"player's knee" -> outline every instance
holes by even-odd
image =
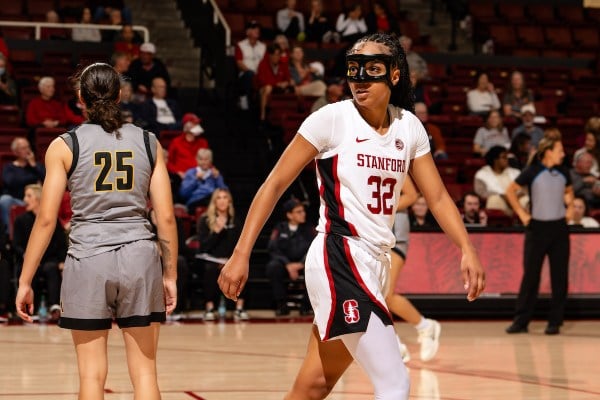
[[[296,381],[294,385],[292,390],[292,394],[295,393],[301,395],[299,398],[310,400],[320,400],[325,399],[334,387],[335,383],[331,384],[327,381],[325,377],[320,377],[309,382],[300,382]],[[296,398],[292,396],[291,398]]]
[[[399,370],[394,373],[391,373],[385,384],[381,385],[376,385],[375,390],[375,400],[406,400],[409,398],[410,386],[410,379],[407,371],[401,371]]]

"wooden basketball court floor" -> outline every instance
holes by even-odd
[[[411,352],[412,360],[407,363],[411,379],[410,399],[429,400],[459,400],[530,399],[569,400],[600,399],[600,320],[566,321],[559,336],[543,335],[544,321],[532,322],[529,334],[508,335],[503,332],[509,321],[442,321],[441,346],[436,359],[425,363],[419,360],[416,331],[405,323],[396,323],[396,329]],[[159,381],[163,400],[268,400],[282,399],[291,384],[302,361],[311,325],[306,320],[294,319],[274,320],[270,311],[252,313],[254,319],[246,323],[168,323],[162,326],[158,357]],[[75,355],[69,331],[50,325],[29,324],[15,325],[0,324],[0,399],[57,400],[76,399],[78,383]],[[109,339],[109,369],[105,398],[109,400],[133,399],[133,392],[128,378],[122,339],[119,330],[114,326]],[[371,386],[361,368],[353,364],[336,386],[328,398],[334,400],[365,400],[373,398]]]

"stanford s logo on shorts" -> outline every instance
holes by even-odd
[[[345,316],[345,322],[349,324],[357,323],[360,319],[360,316],[358,308],[358,302],[353,299],[348,300],[344,301],[343,305],[343,309]]]

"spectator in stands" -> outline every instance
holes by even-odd
[[[378,1],[372,2],[372,11],[367,16],[366,21],[369,33],[378,33],[398,34],[400,30],[395,17],[391,13],[386,6],[384,2]]]
[[[27,106],[26,113],[26,126],[33,128],[42,127],[51,128],[66,125],[66,117],[64,110],[65,105],[61,101],[54,99],[55,91],[55,81],[53,77],[46,76],[41,78],[38,84],[38,88],[40,92],[40,96],[32,99]]]
[[[60,296],[61,276],[67,252],[67,246],[66,235],[61,224],[57,222],[49,244],[40,262],[40,266],[37,270],[34,279],[34,284],[39,286],[42,275],[46,283],[48,303],[52,305],[58,305],[60,302]],[[16,217],[14,223],[12,244],[17,257],[17,262],[18,276],[22,267],[24,253],[33,228],[34,223],[40,209],[40,203],[42,188],[41,184],[32,184],[26,186],[24,193],[24,203],[26,208],[26,212]]]
[[[418,73],[418,79],[421,80],[429,78],[428,66],[427,63],[419,54],[412,50],[412,39],[406,35],[402,35],[399,39],[400,43],[404,50],[406,54],[406,58],[409,65],[409,71]]]
[[[151,90],[152,97],[140,105],[140,118],[142,126],[159,136],[161,130],[177,130],[181,129],[181,122],[182,114],[178,103],[173,99],[167,98],[167,82],[161,77],[155,77],[152,81],[150,90]]]
[[[476,133],[474,138],[473,151],[476,155],[484,156],[491,147],[496,146],[502,146],[507,150],[510,146],[511,142],[506,128],[503,124],[502,118],[499,111],[491,111],[486,118],[485,125],[479,128]]]
[[[315,101],[311,107],[311,112],[314,112],[324,106],[328,104],[334,103],[339,101],[344,98],[345,82],[344,80],[334,80],[327,86],[326,93]]]
[[[140,118],[140,104],[134,101],[133,94],[132,83],[124,79],[121,79],[121,100],[119,104],[120,106],[123,120],[127,123],[135,123],[139,124]]]
[[[201,216],[198,222],[198,237],[200,244],[200,252],[215,258],[225,259],[231,255],[240,234],[241,226],[235,215],[232,196],[227,188],[219,188],[212,193],[207,211]],[[216,307],[219,303],[221,293],[218,288],[217,279],[224,263],[217,262],[213,260],[204,260],[204,293],[206,301],[205,307],[206,311],[203,317],[204,321],[212,321],[216,319]],[[234,320],[241,321],[250,319],[244,308],[244,290],[236,300],[236,309],[234,313]]]
[[[113,67],[120,75],[128,80],[131,80],[127,74],[129,70],[131,63],[131,57],[126,53],[118,52],[114,52],[111,58],[111,64]]]
[[[590,172],[596,177],[600,177],[600,170],[599,166],[600,160],[600,117],[591,117],[586,123],[584,127],[585,137],[585,141],[583,147],[575,151],[573,158],[574,160],[580,154],[584,152],[590,153],[594,158],[592,167]]]
[[[256,77],[256,84],[259,90],[260,110],[260,120],[263,121],[266,119],[266,114],[267,106],[271,93],[289,93],[294,91],[294,88],[288,65],[280,61],[281,50],[278,45],[273,43],[267,47],[267,53],[259,65]]]
[[[508,154],[509,166],[517,169],[522,170],[527,164],[529,160],[535,151],[535,147],[531,146],[531,137],[525,133],[521,133],[512,139],[510,150],[509,148]]]
[[[485,155],[486,165],[480,168],[476,173],[474,177],[474,190],[486,203],[485,209],[499,209],[509,216],[513,213],[511,208],[507,202],[505,196],[506,189],[515,178],[520,174],[520,170],[508,166],[508,153],[506,148],[502,146],[493,146]],[[518,193],[519,200],[522,206],[526,207],[528,203],[528,196],[523,192]]]
[[[43,27],[41,29],[40,36],[42,40],[68,40],[72,37],[70,31],[64,28],[49,28]],[[51,23],[62,23],[58,14],[55,10],[49,10],[46,14],[46,22]]]
[[[239,99],[239,107],[243,110],[248,110],[252,98],[254,81],[260,62],[264,58],[266,50],[266,46],[263,42],[259,40],[260,36],[260,26],[257,21],[251,20],[246,25],[246,38],[237,43],[235,50],[235,58],[238,71]]]
[[[83,27],[79,28],[73,28],[71,36],[72,40],[78,42],[101,42],[102,36],[100,30],[96,28],[88,27]],[[80,23],[83,24],[92,24],[92,15],[91,11],[89,7],[84,7],[81,12]]]
[[[290,46],[288,38],[284,35],[283,34],[279,34],[274,37],[273,43],[277,44],[281,51],[280,61],[283,63],[289,64],[290,60]]]
[[[419,118],[428,134],[431,151],[435,160],[444,160],[448,158],[446,151],[445,142],[440,129],[438,126],[428,121],[428,112],[426,104],[418,101],[415,105],[415,115]]]
[[[156,49],[155,44],[148,42],[140,45],[140,50],[139,57],[131,62],[127,75],[131,78],[133,87],[135,91],[145,95],[149,94],[153,79],[159,77],[163,79],[166,84],[168,89],[171,83],[170,76],[166,67],[162,61],[155,57]]]
[[[293,81],[296,94],[300,96],[308,96],[319,97],[325,94],[327,87],[323,80],[324,67],[320,62],[314,62],[309,64],[305,61],[303,48],[299,45],[295,45],[292,49],[291,57],[289,67],[290,74]]]
[[[116,27],[121,27],[124,23],[122,16],[121,10],[117,9],[111,9],[109,13],[109,19],[108,24]],[[113,43],[120,32],[113,30],[102,30],[102,41],[106,43]]]
[[[481,208],[481,199],[478,194],[473,191],[467,191],[463,196],[461,201],[462,207],[462,218],[465,225],[476,226],[487,226],[487,214],[484,209]]]
[[[6,59],[10,58],[9,57],[9,50],[4,39],[2,35],[2,32],[0,32],[0,54]]]
[[[80,99],[77,93],[77,88],[74,87],[72,96],[68,101],[64,103],[64,109],[66,124],[68,129],[81,124],[87,120],[87,112],[84,104]]]
[[[200,148],[196,154],[196,158],[197,166],[188,169],[184,175],[179,192],[180,197],[185,203],[188,209],[189,214],[194,215],[197,207],[208,205],[212,194],[217,189],[227,189],[223,177],[218,169],[213,164],[213,154],[211,150],[207,148]]]
[[[570,171],[570,175],[572,183],[574,194],[584,198],[587,204],[594,208],[600,208],[600,180],[591,173],[591,169],[593,165],[594,157],[588,152],[580,152],[574,159],[574,166]]]
[[[209,149],[209,142],[202,136],[204,130],[200,124],[201,120],[196,114],[190,113],[186,113],[182,119],[183,130],[182,134],[174,138],[170,143],[168,149],[168,156],[167,169],[169,173],[174,196],[177,200],[180,186],[186,172],[197,165],[196,156],[199,149]]]
[[[595,219],[587,215],[587,205],[586,201],[583,197],[575,195],[573,200],[572,215],[571,213],[572,218],[568,222],[569,225],[575,225],[580,226],[584,228],[600,228],[600,223]]]
[[[17,103],[17,87],[16,82],[12,78],[8,72],[7,65],[7,60],[5,56],[0,52],[0,105],[13,105]]]
[[[305,30],[304,17],[301,12],[296,10],[296,0],[286,0],[286,7],[278,11],[276,15],[276,21],[279,31],[289,38],[294,40],[303,41],[305,38]]]
[[[432,102],[429,96],[429,93],[426,87],[423,83],[423,80],[419,78],[419,73],[415,71],[410,71],[409,73],[411,84],[412,84],[415,97],[415,102],[420,102],[425,104],[428,108],[433,106]]]
[[[493,83],[490,82],[487,72],[479,72],[475,79],[476,87],[467,92],[467,107],[470,113],[474,115],[478,115],[484,117],[492,110],[500,110],[501,104],[495,90]]]
[[[336,29],[341,37],[341,41],[349,43],[353,42],[362,36],[367,33],[368,29],[365,21],[362,15],[362,8],[360,3],[353,3],[348,7],[346,11],[341,13],[338,17],[336,23]]]
[[[98,23],[102,22],[106,22],[107,19],[111,18],[111,12],[116,9],[116,10],[120,11],[120,15],[124,23],[131,24],[132,22],[132,14],[130,8],[126,6],[124,0],[89,0],[90,7],[94,12],[94,22]]]
[[[13,205],[24,205],[23,200],[25,187],[30,184],[42,183],[45,176],[45,171],[44,166],[37,162],[36,158],[27,139],[23,137],[15,137],[11,144],[11,149],[16,158],[13,162],[4,164],[2,171],[2,189],[3,193],[0,197],[0,216],[7,227],[9,223],[9,216],[10,210]]]
[[[521,118],[521,108],[526,104],[534,103],[534,96],[532,91],[526,87],[525,81],[522,73],[518,71],[514,71],[511,75],[509,84],[505,92],[503,102],[503,111],[505,117],[511,116],[517,118]]]
[[[143,40],[138,33],[133,30],[133,26],[129,24],[124,24],[121,29],[121,30],[114,38],[114,50],[115,52],[127,54],[131,60],[135,59],[139,57],[141,44],[143,43]]]
[[[287,280],[296,281],[303,275],[305,256],[315,235],[315,229],[306,223],[306,212],[303,204],[295,197],[283,203],[283,210],[287,219],[278,223],[272,231],[268,245],[268,249],[270,258],[266,266],[266,274],[270,281],[274,300],[276,305],[276,316],[289,315],[289,309],[287,303]],[[303,315],[311,311],[307,293],[304,293],[301,303],[301,314]]]
[[[517,135],[522,134],[527,134],[531,139],[531,145],[536,149],[539,142],[544,135],[544,131],[539,127],[534,124],[534,119],[536,114],[536,110],[534,105],[530,103],[522,106],[520,111],[522,124],[515,128],[512,132],[511,140],[514,140]]]
[[[13,255],[9,253],[8,249],[10,248],[8,240],[7,230],[3,222],[0,220],[0,301],[0,317],[6,317],[14,300],[12,296],[12,289],[13,285],[11,281],[14,275],[12,262],[9,261]]]
[[[434,229],[438,227],[437,222],[429,209],[426,201],[422,194],[419,194],[417,200],[411,205],[409,215],[410,224],[411,230],[417,229]]]
[[[321,0],[311,0],[311,5],[310,14],[307,19],[306,34],[306,41],[320,43],[320,42],[327,43],[333,42],[340,43],[340,34],[334,30],[332,25],[329,21],[327,17],[323,12],[323,5]]]

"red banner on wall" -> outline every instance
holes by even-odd
[[[465,294],[460,271],[461,254],[459,250],[442,232],[412,232],[410,236],[409,247],[406,264],[399,276],[396,288],[399,293],[408,294]],[[469,235],[478,252],[486,272],[486,294],[518,294],[523,268],[523,253],[524,233],[471,232]],[[570,253],[569,294],[600,294],[600,233],[570,233],[571,248]],[[548,263],[546,258],[542,272],[540,293],[551,293]]]

